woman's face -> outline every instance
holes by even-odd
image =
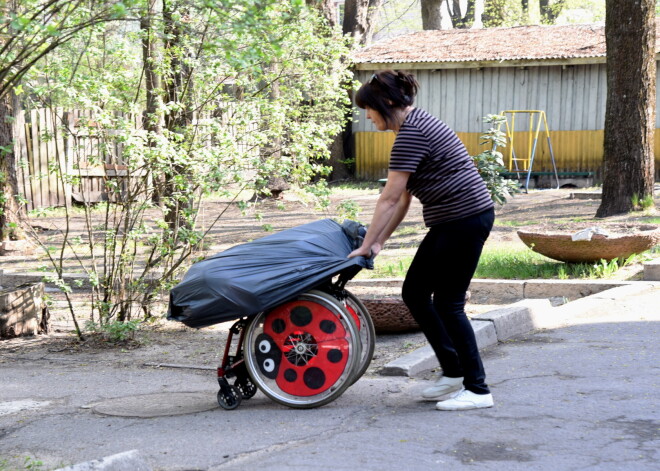
[[[371,108],[366,107],[367,119],[371,120],[375,127],[380,131],[384,131],[388,130],[387,123],[379,112]]]

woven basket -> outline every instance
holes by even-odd
[[[618,235],[610,236],[594,235],[590,241],[573,241],[570,234],[562,233],[538,233],[522,231],[516,232],[521,240],[534,251],[555,260],[574,263],[588,263],[597,262],[602,259],[609,261],[618,258],[626,258],[633,254],[641,253],[652,248],[660,243],[660,230],[655,226],[642,226],[634,234]]]
[[[361,299],[367,309],[374,323],[374,326],[377,333],[394,333],[416,331],[420,330],[419,326],[412,316],[410,312],[401,299],[391,298],[382,298],[378,299]]]

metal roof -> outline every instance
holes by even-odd
[[[522,61],[538,62],[543,61],[559,62],[580,59],[585,62],[603,62],[606,56],[604,23],[549,26],[538,25],[503,28],[437,30],[420,31],[380,41],[355,53],[353,59],[358,68],[366,69],[369,64],[432,64],[444,63],[448,66],[452,63],[458,67],[462,63],[499,63],[505,66],[507,61],[513,61],[517,65]],[[656,19],[656,33],[660,38],[660,22]]]

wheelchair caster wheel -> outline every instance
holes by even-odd
[[[256,393],[258,389],[254,383],[250,379],[246,378],[246,379],[238,379],[234,385],[241,393],[242,399],[246,400],[252,398]]]
[[[217,397],[218,404],[223,408],[227,410],[231,410],[235,409],[240,405],[242,398],[242,394],[240,390],[236,386],[230,385],[222,387],[218,392]]]

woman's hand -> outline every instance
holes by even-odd
[[[352,258],[358,256],[363,256],[366,258],[374,258],[382,249],[382,245],[376,242],[369,247],[364,245],[350,253],[347,258]]]

